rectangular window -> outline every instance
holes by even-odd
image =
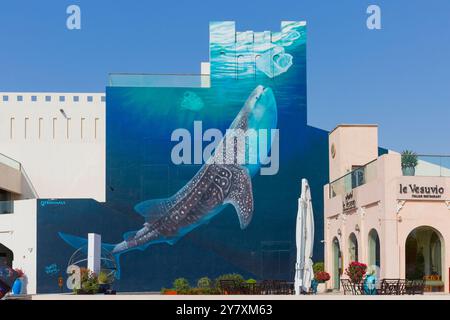
[[[99,118],[95,118],[95,122],[94,126],[95,124],[94,131],[94,138],[97,139],[98,134],[97,130],[98,132]]]
[[[27,117],[25,118],[24,127],[24,139],[27,139],[27,129],[28,131],[29,118]]]
[[[38,137],[40,140],[43,136],[43,118],[39,118],[38,129],[39,130],[38,133]]]
[[[71,118],[67,118],[66,134],[66,138],[69,139],[70,135],[70,126]]]
[[[6,102],[10,99],[9,98],[7,95],[3,95],[3,101]]]
[[[101,102],[105,102],[106,101],[106,97],[105,96],[101,96]]]
[[[50,102],[51,100],[51,96],[45,96],[45,100],[46,102]]]
[[[79,96],[74,96],[73,99],[74,102],[79,102]]]
[[[93,100],[93,96],[87,96],[87,100],[88,102],[92,102]]]
[[[57,118],[53,118],[52,121],[52,136],[54,140],[56,136],[56,126]]]
[[[11,118],[10,121],[10,139],[13,139],[14,130],[15,118]]]
[[[60,102],[64,102],[65,100],[65,96],[60,96],[59,99]]]
[[[23,102],[23,96],[22,95],[18,95],[17,97],[17,101],[21,102],[22,100]]]
[[[81,118],[81,139],[83,139],[84,135],[84,134],[85,118]]]
[[[35,95],[31,96],[31,100],[32,102],[36,102],[37,101],[37,97],[38,96]]]
[[[12,195],[10,192],[3,190],[0,189],[0,214],[3,214],[14,213],[14,203],[12,199]],[[1,253],[0,255],[0,259],[2,257]]]

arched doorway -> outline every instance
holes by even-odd
[[[381,264],[380,263],[380,242],[379,238],[378,233],[375,229],[373,229],[369,232],[368,239],[368,258],[369,266],[376,266],[379,268]]]
[[[14,258],[13,252],[8,248],[2,244],[0,242],[0,265],[6,265],[12,268],[12,265]]]
[[[358,258],[358,243],[356,235],[353,233],[351,233],[349,237],[349,246],[348,251],[349,249],[349,262],[355,261],[359,261]]]
[[[425,279],[429,285],[428,289],[431,291],[443,291],[443,272],[444,250],[444,245],[442,237],[436,229],[426,226],[422,226],[411,231],[406,240],[405,249],[405,268],[406,278],[411,280],[420,279]]]
[[[341,252],[340,249],[339,240],[335,237],[333,240],[332,244],[332,248],[333,270],[332,269],[333,275],[333,289],[335,289],[339,290],[340,286],[340,277],[342,266]]]

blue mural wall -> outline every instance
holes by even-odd
[[[306,71],[306,25],[301,22],[283,22],[279,32],[236,32],[234,22],[212,22],[210,26],[210,54],[211,82],[209,87],[177,85],[170,87],[148,87],[132,83],[106,88],[107,138],[107,202],[101,203],[87,199],[51,201],[41,200],[38,209],[38,292],[58,292],[57,277],[63,275],[73,251],[85,244],[87,232],[101,233],[104,248],[113,253],[120,267],[120,276],[113,285],[119,291],[158,291],[163,287],[170,287],[174,278],[185,277],[193,283],[202,276],[216,277],[221,274],[234,272],[257,279],[293,279],[295,260],[295,226],[301,179],[307,177],[311,186],[316,222],[314,261],[322,261],[323,255],[323,187],[328,178],[328,132],[307,126]],[[195,148],[204,151],[211,142],[201,134],[214,128],[225,135],[228,128],[279,130],[279,152],[271,146],[270,157],[279,159],[279,166],[269,175],[261,174],[269,155],[257,159],[256,164],[210,164],[211,158],[195,159]],[[172,141],[177,128],[189,132],[193,150],[189,157],[184,150],[178,154],[191,160],[181,164],[174,163],[173,150],[180,141]],[[268,141],[274,141],[274,135],[269,134]],[[252,146],[249,141],[245,150]]]

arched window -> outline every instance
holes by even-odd
[[[349,248],[348,246],[349,252],[349,257],[350,261],[348,262],[357,261],[358,261],[358,242],[355,234],[353,233],[351,233],[349,237]]]
[[[378,234],[376,230],[372,229],[369,233],[368,238],[368,258],[369,266],[373,266],[374,265],[378,267],[380,267],[380,242]]]

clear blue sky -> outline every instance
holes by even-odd
[[[450,154],[450,0],[340,0],[290,0],[264,1],[226,0],[221,1],[171,0],[156,1],[130,0],[86,0],[80,1],[52,0],[30,1],[3,1],[0,5],[0,91],[103,91],[107,81],[107,72],[199,73],[199,61],[208,61],[208,24],[210,20],[235,20],[239,30],[279,30],[280,20],[308,20],[308,107],[310,124],[325,129],[332,129],[337,123],[378,123],[380,127],[380,145],[397,150],[409,148],[421,153]],[[366,28],[366,9],[369,4],[378,4],[382,10],[382,31],[371,31]],[[82,29],[78,31],[66,30],[66,7],[71,4],[80,5],[82,12]]]

